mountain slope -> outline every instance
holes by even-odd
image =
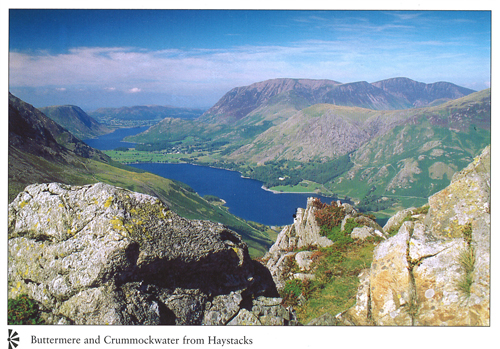
[[[325,93],[341,83],[329,80],[289,79],[274,79],[256,83],[246,86],[234,88],[223,96],[216,104],[201,116],[198,120],[205,122],[209,121],[214,122],[233,122],[242,118],[261,105],[265,103],[275,96],[288,91],[295,91],[298,96],[305,99],[311,105],[321,101]]]
[[[462,169],[485,147],[491,143],[490,116],[491,111],[490,90],[487,89],[456,100],[451,101],[436,107],[418,109],[409,114],[404,122],[365,143],[350,156],[354,166],[328,186],[334,192],[364,200],[367,209],[372,209],[388,198],[397,197],[404,207],[419,205],[429,196],[448,185],[453,173]]]
[[[423,84],[403,77],[374,83],[360,82],[342,84],[338,82],[329,80],[291,79],[274,79],[235,88],[228,92],[211,108],[194,121],[166,121],[153,126],[147,132],[127,139],[129,141],[141,143],[156,143],[174,139],[178,141],[191,137],[201,140],[207,139],[230,142],[235,146],[249,143],[272,126],[279,125],[291,118],[299,111],[317,104],[330,104],[339,106],[356,107],[375,110],[402,110],[425,104],[440,103],[472,93],[473,91],[448,83]]]
[[[112,132],[112,129],[99,123],[93,118],[88,115],[79,107],[70,105],[65,105],[63,106],[54,106],[39,108],[38,109],[48,117],[60,125],[67,129],[74,135],[80,139],[84,139],[93,138],[97,136]]]
[[[447,127],[467,132],[471,125],[483,128],[489,129],[489,89],[455,101],[448,102],[437,107],[391,111],[382,111],[352,107],[346,107],[328,104],[317,104],[297,112],[279,125],[271,127],[256,137],[254,141],[234,151],[228,158],[237,161],[248,161],[261,164],[268,161],[285,159],[289,160],[308,161],[319,158],[325,160],[338,157],[359,149],[365,143],[374,139],[375,145],[380,141],[377,137],[382,136],[398,125],[415,123],[419,120],[427,119],[431,126],[440,128]]]
[[[74,136],[66,129],[47,117],[37,109],[9,93],[9,145],[34,155],[39,155],[48,160],[60,161],[71,160],[73,156],[80,156],[86,158],[93,158],[102,161],[109,161],[109,158],[101,152],[92,148]]]

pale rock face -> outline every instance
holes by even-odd
[[[220,224],[204,221],[190,221],[175,214],[157,198],[100,183],[79,187],[52,183],[28,186],[9,206],[8,281],[10,299],[24,293],[38,302],[47,323],[82,324],[192,324],[224,325],[239,313],[243,304],[260,295],[278,296],[269,271],[249,257],[247,246],[238,235]],[[276,313],[286,310],[279,304],[274,306]],[[281,324],[290,324],[286,319]]]
[[[362,226],[364,227],[355,227],[351,233],[351,238],[354,239],[360,240],[364,240],[370,237],[379,237],[383,239],[385,239],[385,235],[379,230],[377,230],[372,227],[366,226]]]
[[[416,220],[404,222],[396,235],[380,243],[375,249],[371,268],[361,273],[356,305],[337,317],[346,324],[370,325],[473,326],[489,326],[490,269],[489,265],[490,255],[490,150],[488,146],[479,157],[465,169],[456,174],[448,187],[429,198],[429,212],[425,218],[415,216]],[[457,285],[467,272],[461,260],[464,252],[471,252],[474,256],[472,283],[467,291]],[[389,220],[383,230],[388,231],[391,227],[400,225],[402,220],[412,209],[400,213]],[[467,238],[465,232],[469,223],[472,231],[470,242]]]
[[[387,221],[383,228],[383,232],[387,233],[392,229],[398,226],[400,226],[404,219],[407,215],[415,210],[415,209],[416,208],[412,207],[411,208],[405,209],[398,212]]]
[[[271,273],[276,284],[278,290],[283,288],[287,279],[291,277],[291,266],[295,261],[297,252],[290,252],[307,246],[327,247],[334,243],[329,239],[320,235],[320,228],[316,221],[314,213],[316,209],[313,205],[314,198],[308,198],[306,209],[298,208],[294,221],[292,225],[285,226],[278,236],[276,241],[270,249],[265,258],[268,258],[267,267]]]
[[[312,259],[313,252],[309,251],[300,251],[302,252],[298,252],[295,256],[295,260],[298,266],[301,271],[308,271],[311,269]]]

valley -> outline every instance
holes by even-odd
[[[212,108],[195,120],[187,120],[167,118],[143,132],[124,139],[136,143],[134,148],[116,149],[105,153],[120,163],[162,162],[177,163],[184,162],[239,171],[244,176],[262,181],[265,187],[276,192],[312,192],[354,200],[364,212],[373,212],[380,217],[386,217],[403,208],[420,205],[430,195],[448,184],[452,174],[462,168],[483,148],[490,143],[490,89],[475,92],[444,83],[430,84],[417,83],[409,79],[397,78],[371,84],[350,84],[348,89],[339,89],[343,84],[328,81],[276,79],[232,90]],[[378,87],[394,98],[386,97],[387,102],[371,106],[385,109],[369,109],[353,105],[369,91],[371,97]],[[333,88],[336,96],[350,89],[351,94],[359,97],[334,99],[329,97]],[[412,90],[404,90],[408,84]]]
[[[275,231],[261,224],[247,221],[228,213],[226,209],[213,205],[198,195],[188,186],[181,182],[174,181],[121,164],[113,160],[100,151],[90,147],[72,135],[64,128],[54,122],[34,107],[12,95],[9,95],[9,171],[8,194],[10,203],[26,186],[36,183],[46,183],[55,182],[76,185],[83,185],[100,182],[111,184],[157,197],[170,206],[173,211],[186,218],[211,220],[222,223],[244,236],[252,256],[259,256],[266,252],[276,235]]]
[[[434,316],[441,311],[459,314],[446,320],[450,324],[488,325],[489,318],[488,300],[481,279],[490,278],[487,264],[473,261],[477,276],[464,266],[463,242],[473,241],[478,247],[478,259],[488,255],[491,118],[490,89],[452,98],[440,94],[394,95],[392,80],[374,84],[342,84],[333,82],[278,79],[252,87],[263,93],[249,94],[247,88],[238,88],[197,118],[166,117],[157,122],[150,115],[141,121],[100,124],[74,106],[52,107],[44,113],[10,94],[9,100],[9,255],[16,271],[10,276],[10,297],[20,301],[25,293],[40,303],[44,323],[103,323],[105,314],[94,301],[95,317],[66,310],[87,300],[75,289],[67,288],[64,307],[41,298],[33,281],[40,284],[52,270],[39,264],[24,271],[25,260],[11,252],[26,243],[36,246],[38,253],[52,256],[54,246],[66,239],[71,243],[96,239],[108,247],[111,240],[123,258],[115,262],[127,270],[108,279],[95,277],[97,288],[89,284],[85,292],[114,292],[107,288],[118,280],[127,280],[121,287],[139,290],[144,282],[148,283],[148,300],[138,291],[133,302],[163,304],[156,318],[153,312],[143,312],[141,307],[113,313],[112,324],[200,324],[417,325],[434,326],[444,322]],[[440,266],[431,272],[447,282],[431,286],[452,293],[467,303],[467,309],[480,303],[477,315],[461,311],[462,303],[428,299],[417,292],[434,281],[424,280],[417,270],[420,264],[435,257],[456,271],[442,276]],[[176,292],[181,292],[189,302],[202,302],[206,308],[198,314],[179,312]],[[384,279],[382,264],[394,264],[393,252],[403,264],[392,269],[390,282]],[[402,302],[386,302],[383,287],[366,288],[372,282],[391,286],[392,297]],[[103,218],[82,223],[80,212],[93,212]],[[96,258],[87,258],[93,269],[108,268]],[[449,246],[437,252],[434,239],[441,239]],[[127,297],[116,296],[115,309],[128,302]],[[421,258],[411,254],[416,248],[427,251]],[[53,205],[46,210],[35,209],[44,201]],[[222,272],[221,266],[234,268],[236,275]],[[436,85],[410,84],[430,91]],[[354,88],[358,88],[355,98],[343,98]],[[188,271],[185,276],[171,271],[181,267]],[[191,254],[202,254],[200,262],[192,262]],[[476,249],[465,246],[472,258],[476,258]],[[413,280],[408,286],[397,279]],[[93,254],[93,248],[85,248],[84,253]],[[390,316],[381,313],[390,308]],[[470,193],[480,190],[477,198]],[[170,286],[183,285],[173,291]]]
[[[490,89],[474,92],[449,84],[421,84],[408,79],[394,79],[372,84],[343,84],[326,80],[275,79],[232,90],[213,107],[204,113],[189,110],[153,107],[100,110],[98,115],[103,125],[75,106],[52,107],[43,109],[49,117],[60,121],[65,130],[51,121],[41,112],[12,97],[13,110],[17,108],[34,121],[41,117],[48,130],[38,136],[43,142],[21,142],[27,130],[15,126],[11,128],[18,135],[10,137],[9,164],[9,198],[13,198],[25,185],[36,182],[56,181],[74,184],[86,184],[101,181],[161,197],[178,213],[187,218],[211,219],[226,224],[243,235],[253,256],[262,255],[273,241],[276,231],[231,215],[225,206],[211,204],[201,198],[188,186],[127,166],[131,164],[164,163],[187,163],[240,172],[241,176],[261,181],[265,189],[275,193],[300,193],[326,196],[354,203],[360,211],[373,214],[382,222],[401,209],[421,206],[429,196],[447,186],[453,174],[467,165],[490,141]],[[81,137],[94,137],[116,129],[115,146],[103,148],[112,150],[97,151],[73,136],[70,129]],[[366,98],[366,92],[373,98],[375,91],[384,101],[370,107],[383,109],[370,109],[353,105]],[[137,120],[143,128],[126,129],[131,123],[118,120]],[[29,168],[33,174],[29,179],[21,174]],[[403,89],[408,84],[412,86],[411,93]],[[98,142],[100,138],[90,138],[88,143]]]

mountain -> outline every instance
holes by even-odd
[[[267,102],[274,96],[290,91],[294,91],[297,95],[293,98],[302,98],[310,104],[314,104],[320,102],[323,98],[324,94],[341,83],[329,80],[291,79],[284,79],[274,79],[256,83],[247,86],[234,88],[227,93],[211,108],[202,115],[199,119],[200,121],[225,122],[233,122],[242,118],[261,105]]]
[[[245,145],[273,126],[277,126],[291,118],[297,119],[297,113],[309,107],[319,104],[327,104],[376,110],[400,110],[412,108],[425,103],[429,105],[438,104],[475,92],[449,83],[424,84],[405,78],[396,78],[370,84],[366,82],[342,83],[330,80],[290,79],[276,79],[255,83],[247,86],[234,88],[223,96],[215,105],[194,121],[171,120],[152,126],[148,131],[136,136],[130,137],[126,141],[142,143],[152,143],[170,140],[180,141],[190,137],[202,140],[208,139],[229,142],[233,144]]]
[[[64,163],[65,162],[71,162],[75,156],[86,158],[90,158],[105,162],[109,162],[110,159],[100,151],[92,148],[77,138],[70,132],[46,116],[39,110],[21,100],[9,93],[9,146],[30,154],[42,157],[47,160]]]
[[[74,135],[80,139],[84,139],[93,138],[108,133],[112,132],[112,129],[99,123],[93,118],[88,115],[79,107],[70,105],[65,105],[63,106],[54,106],[39,108],[37,109],[39,110],[51,119],[68,130]]]
[[[72,185],[82,185],[102,182],[118,186],[157,197],[178,214],[188,219],[204,219],[222,223],[241,234],[248,245],[252,256],[262,255],[271,243],[272,231],[256,224],[247,222],[230,214],[226,210],[212,205],[198,195],[187,185],[115,163],[103,153],[88,146],[34,107],[9,93],[9,150],[8,154],[9,180],[9,202],[28,185],[36,183],[44,183],[57,182]]]
[[[276,126],[271,127],[257,136],[253,141],[243,146],[231,154],[228,158],[240,161],[248,161],[262,164],[267,161],[283,159],[289,160],[308,161],[318,158],[325,160],[338,157],[357,150],[368,141],[380,142],[379,138],[399,125],[411,125],[426,120],[434,127],[456,129],[460,132],[468,132],[471,125],[486,129],[490,128],[489,104],[490,97],[489,90],[485,90],[454,101],[447,102],[436,107],[401,110],[377,110],[354,107],[346,107],[329,104],[317,104],[303,109]]]
[[[203,110],[201,109],[166,106],[149,105],[145,106],[139,106],[115,108],[100,108],[88,114],[105,125],[125,127],[152,125],[165,118],[177,118],[191,120],[196,118],[203,114]]]
[[[343,106],[353,106],[379,110],[403,109],[428,105],[438,100],[442,101],[462,97],[475,91],[445,82],[430,84],[420,83],[407,78],[394,78],[373,83],[363,82],[342,83],[330,80],[288,79],[274,79],[256,83],[247,86],[234,88],[223,96],[216,104],[201,116],[198,120],[203,122],[232,123],[242,119],[259,107],[271,101],[273,97],[286,93],[289,99],[297,101],[308,106],[320,103],[325,103]],[[288,92],[294,91],[293,96]]]

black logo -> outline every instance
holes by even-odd
[[[9,349],[13,349],[17,347],[18,346],[19,338],[18,334],[17,332],[10,329],[8,331],[9,335],[8,339],[9,345]]]

